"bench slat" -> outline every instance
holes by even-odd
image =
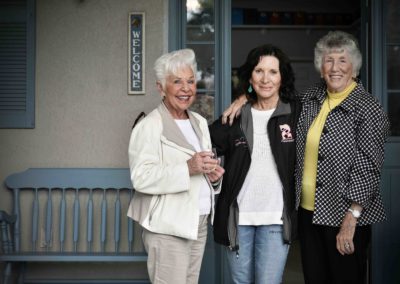
[[[33,203],[32,214],[32,247],[34,251],[36,247],[37,246],[38,234],[39,213],[39,205],[38,194],[38,190],[39,189],[35,188],[35,195]],[[14,198],[19,198],[19,188],[14,188],[14,192],[17,191],[18,193],[17,197]],[[19,245],[18,247],[17,245],[16,250],[19,251],[20,249]],[[19,207],[19,202],[18,204],[18,209]],[[15,208],[15,210],[20,210]],[[20,217],[20,212],[19,215]]]
[[[65,189],[62,189],[62,198],[60,202],[60,220],[59,231],[60,237],[59,235],[60,247],[60,248],[61,253],[64,249],[65,234],[66,218],[66,206],[65,193]]]
[[[130,173],[128,168],[57,168],[30,168],[23,172],[13,174],[7,177],[5,181],[8,188],[132,188],[130,177]]]
[[[121,191],[117,190],[117,197],[114,205],[115,209],[114,216],[115,216],[114,225],[114,230],[115,234],[114,235],[115,251],[117,252],[119,251],[119,247],[121,228],[121,209],[120,192]]]
[[[105,189],[103,193],[103,198],[101,204],[101,227],[100,231],[101,237],[100,235],[101,247],[101,251],[104,252],[105,250],[106,235],[107,221],[107,201],[105,195]]]
[[[79,239],[79,220],[80,204],[78,195],[78,191],[76,188],[75,195],[75,196],[73,208],[74,213],[73,214],[74,217],[73,222],[73,240],[74,252],[77,252],[77,247]]]
[[[53,207],[53,205],[52,192],[50,188],[48,191],[48,195],[46,211],[46,218],[45,237],[45,242],[47,246],[46,247],[48,250],[48,244],[50,244],[52,240],[51,241],[52,227]]]

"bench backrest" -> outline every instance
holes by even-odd
[[[17,217],[14,227],[14,234],[13,245],[15,251],[45,251],[83,253],[131,253],[137,250],[144,251],[139,240],[135,236],[141,232],[134,232],[134,221],[126,217],[127,207],[134,193],[130,178],[129,169],[123,168],[32,168],[20,173],[13,174],[6,178],[5,183],[8,188],[13,191],[13,212]],[[32,244],[27,247],[26,242]]]

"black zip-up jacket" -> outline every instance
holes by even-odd
[[[222,124],[221,117],[210,126],[211,141],[217,150],[218,156],[224,156],[224,165],[225,173],[223,179],[221,192],[218,197],[216,207],[213,228],[215,242],[227,246],[234,251],[239,250],[237,236],[238,210],[237,197],[242,187],[251,163],[251,154],[253,147],[253,125],[251,111],[251,105],[248,103],[243,107],[241,116],[234,120],[233,125]],[[283,234],[285,243],[289,243],[297,236],[297,213],[295,209],[295,189],[294,184],[296,124],[300,113],[300,104],[297,99],[286,103],[279,101],[276,109],[270,119],[267,126],[267,130],[271,148],[277,168],[283,187],[284,208],[282,214],[284,232]]]

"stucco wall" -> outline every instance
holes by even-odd
[[[36,90],[35,119],[36,127],[32,129],[0,129],[0,180],[4,180],[9,174],[33,167],[128,167],[127,147],[132,123],[140,111],[150,111],[160,102],[160,95],[156,92],[152,67],[155,59],[167,50],[167,24],[168,0],[36,0]],[[145,95],[128,95],[127,71],[128,65],[128,13],[136,11],[146,13],[145,36],[145,66],[146,70]],[[11,195],[2,184],[0,188],[0,208],[11,211]]]

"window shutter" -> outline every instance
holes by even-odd
[[[2,0],[0,3],[0,102],[0,128],[34,128],[34,24],[33,17],[34,5],[33,1],[6,1]]]

